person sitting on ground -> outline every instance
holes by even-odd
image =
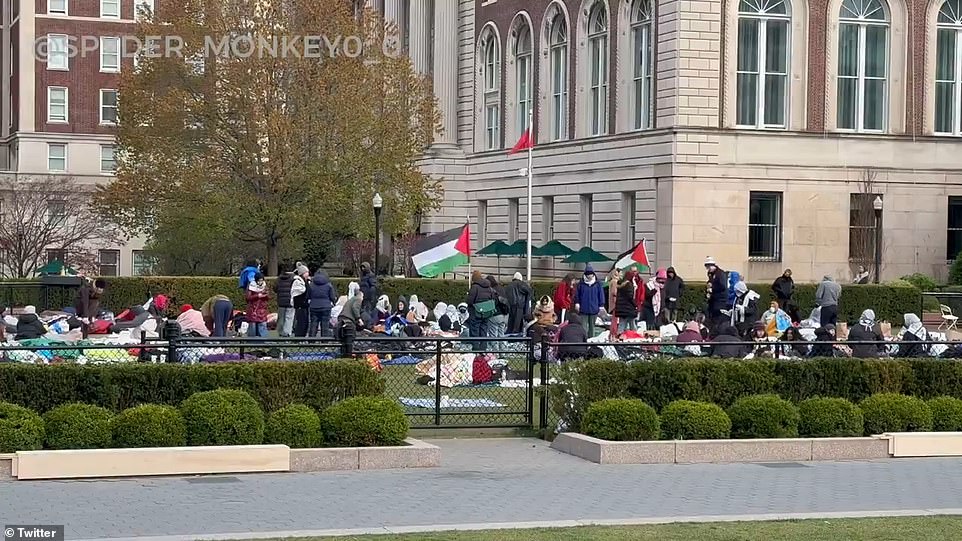
[[[749,336],[753,342],[760,343],[753,350],[755,357],[773,357],[773,351],[767,329],[767,325],[762,321],[757,321],[753,326]]]
[[[858,270],[853,279],[853,284],[860,285],[864,285],[869,283],[870,274],[864,266],[859,266]]]
[[[566,324],[561,327],[558,333],[558,340],[559,344],[558,351],[559,360],[566,361],[586,358],[588,351],[587,341],[588,336],[581,319],[580,315],[576,313],[570,313]]]
[[[867,309],[862,313],[858,323],[850,330],[847,341],[852,342],[884,342],[884,339],[880,332],[876,323],[876,316],[873,310]],[[850,346],[852,353],[852,357],[859,358],[876,358],[882,356],[886,349],[884,344],[854,344]]]
[[[556,321],[556,309],[551,297],[544,295],[538,302],[533,311],[535,317],[540,324],[545,325],[553,325]]]
[[[181,312],[176,321],[181,330],[181,336],[209,337],[211,333],[205,324],[204,318],[201,311],[193,309],[191,305],[184,305]]]
[[[781,341],[785,343],[785,347],[782,354],[791,357],[807,357],[809,353],[809,346],[807,342],[796,327],[789,327],[782,336]]]
[[[46,334],[47,330],[43,323],[38,317],[34,306],[29,305],[24,308],[23,313],[19,316],[17,325],[15,339],[18,340],[26,340],[39,338]]]
[[[716,334],[711,340],[711,356],[719,358],[744,358],[747,354],[750,348],[748,346],[741,344],[743,340],[737,329],[728,322],[722,321],[718,326],[716,330]]]
[[[836,340],[836,327],[832,324],[826,324],[815,331],[816,341],[812,346],[810,356],[813,357],[837,357],[842,356],[836,347],[829,343]]]
[[[376,305],[376,312],[378,321],[381,323],[385,322],[391,314],[391,307],[390,300],[388,295],[381,295],[378,299]]]
[[[929,345],[921,343],[929,340],[928,333],[918,316],[914,314],[904,314],[904,325],[899,338],[902,342],[899,346],[897,357],[906,358],[924,357],[928,356]]]
[[[792,326],[792,320],[785,311],[781,309],[777,301],[771,301],[769,310],[762,314],[761,321],[765,324],[767,332],[769,336],[776,336]]]
[[[703,312],[695,312],[693,319],[694,322],[698,323],[700,332],[702,337],[702,341],[708,341],[711,336],[710,330],[707,325],[708,320],[706,314]]]
[[[676,337],[676,343],[700,343],[705,341],[702,335],[701,328],[697,321],[690,321],[685,324],[684,330]]]

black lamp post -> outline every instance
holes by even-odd
[[[381,228],[380,221],[383,204],[383,200],[379,193],[376,193],[373,198],[372,203],[374,209],[375,223],[375,248],[374,267],[373,271],[375,276],[377,276],[379,272],[380,244]]]
[[[878,195],[873,202],[873,207],[875,215],[875,228],[874,273],[874,283],[879,285],[880,281],[881,251],[882,234],[881,227],[881,222],[883,206],[883,199]]]

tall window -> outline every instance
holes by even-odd
[[[47,203],[47,216],[48,224],[52,226],[60,226],[65,224],[67,216],[66,215],[66,203],[62,200],[49,200]]]
[[[593,203],[593,199],[591,194],[580,195],[580,240],[584,246],[590,246],[592,241],[593,233],[593,229],[591,220]]]
[[[138,20],[142,20],[145,18],[150,18],[153,16],[154,8],[154,0],[136,0],[134,5],[135,13],[135,18]]]
[[[509,242],[516,242],[520,237],[520,209],[519,198],[508,199],[508,234]]]
[[[106,173],[114,173],[116,169],[115,149],[115,145],[101,145],[100,149],[101,151],[101,172]]]
[[[948,201],[947,245],[946,259],[951,261],[956,259],[962,251],[962,196],[949,196]]]
[[[542,197],[542,207],[541,211],[542,223],[542,241],[547,242],[553,240],[555,235],[554,216],[554,198],[550,196]]]
[[[864,193],[855,193],[850,195],[849,255],[851,261],[865,264],[874,261],[875,251],[875,236],[876,226],[881,227],[881,220],[876,224],[874,201],[876,197],[882,197],[878,194]]]
[[[789,9],[784,0],[741,0],[739,4],[738,24],[737,83],[736,120],[739,127],[770,128],[784,128],[786,124],[788,65],[788,38],[791,19]]]
[[[47,263],[62,262],[65,266],[67,263],[67,251],[60,249],[46,249],[46,257]]]
[[[517,30],[514,53],[516,64],[517,127],[519,135],[528,129],[529,115],[532,105],[532,38],[530,29],[525,22]]]
[[[116,19],[120,18],[120,0],[101,0],[100,5],[100,14],[101,18],[111,18]]]
[[[938,17],[936,64],[935,133],[962,135],[962,75],[962,28],[962,0],[946,0],[941,6]]]
[[[482,72],[484,109],[485,143],[485,150],[496,149],[500,147],[500,120],[501,116],[500,101],[500,57],[497,36],[490,30],[482,43]]]
[[[113,276],[118,276],[119,272],[119,268],[120,254],[119,250],[99,250],[99,275],[104,277]]]
[[[636,222],[637,192],[627,192],[622,194],[622,244],[629,249],[633,247],[636,243]]]
[[[117,120],[117,91],[110,89],[102,89],[100,92],[100,120],[101,124],[116,124]]]
[[[609,62],[608,39],[608,15],[605,2],[595,2],[588,16],[588,41],[590,100],[589,122],[591,135],[602,135],[608,133],[608,66]]]
[[[551,140],[555,141],[567,139],[568,134],[568,80],[569,76],[568,67],[568,29],[566,20],[563,13],[558,12],[552,20],[549,35],[550,72],[551,96]]]
[[[487,201],[478,201],[477,205],[478,217],[478,243],[481,247],[487,245]]]
[[[120,38],[116,37],[102,37],[100,40],[100,72],[120,72]]]
[[[133,275],[138,276],[145,276],[153,274],[156,263],[156,259],[148,255],[143,251],[136,250],[132,252],[132,267]]]
[[[755,260],[780,261],[781,255],[782,222],[781,224],[782,192],[751,192],[749,206],[749,229],[748,234],[749,258]]]
[[[66,144],[54,143],[50,143],[48,146],[48,170],[52,172],[62,172],[67,170],[67,148]]]
[[[885,129],[886,113],[886,87],[888,56],[888,39],[889,23],[887,11],[881,0],[843,0],[840,12],[837,94],[837,127],[844,130],[863,131],[881,131]]]
[[[633,63],[633,129],[646,129],[651,127],[652,91],[652,67],[653,63],[652,38],[652,5],[651,0],[635,0],[631,12],[631,28]]]
[[[47,105],[48,111],[47,118],[48,122],[64,123],[68,122],[68,89],[64,87],[48,87],[48,98]]]
[[[48,0],[47,8],[48,10],[48,14],[68,15],[68,0]]]
[[[68,50],[67,49],[68,36],[61,34],[48,34],[46,46],[46,61],[48,70],[69,70]]]

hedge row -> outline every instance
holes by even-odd
[[[551,376],[558,382],[549,387],[551,405],[570,428],[577,429],[589,404],[608,398],[637,398],[659,410],[673,401],[684,400],[713,403],[726,408],[742,397],[760,394],[776,394],[795,403],[814,397],[830,397],[841,398],[857,403],[876,393],[899,393],[926,399],[944,396],[962,398],[962,363],[931,359],[873,360],[865,359],[827,359],[808,359],[802,362],[787,360],[760,360],[738,361],[703,359],[658,360],[650,362],[627,364],[621,362],[601,360],[570,363],[552,369]]]
[[[222,294],[231,298],[238,308],[244,306],[243,292],[238,287],[237,279],[232,277],[108,277],[109,287],[103,304],[115,311],[142,304],[153,294],[163,293],[173,298],[172,310],[183,303],[198,306],[213,295]],[[921,301],[920,291],[907,282],[900,281],[881,285],[844,285],[840,303],[840,319],[854,322],[865,308],[873,308],[880,319],[900,322],[904,313],[917,311]],[[389,296],[394,303],[399,296],[417,295],[420,300],[432,306],[438,302],[462,302],[466,296],[469,284],[463,280],[380,278],[381,293]],[[705,284],[702,277],[698,276],[689,281],[681,301],[682,312],[705,309]],[[807,316],[815,305],[814,299],[817,284],[797,284],[795,299],[803,316]],[[37,291],[9,290],[0,297],[0,301],[18,304],[41,304]],[[766,306],[771,300],[770,283],[754,283],[748,285],[762,296],[760,306]],[[532,284],[537,296],[553,294],[557,281],[539,281]],[[346,294],[351,278],[333,278],[338,294]],[[73,305],[73,297],[63,300],[64,304]],[[50,300],[56,306],[57,297]]]
[[[409,427],[402,406],[382,397],[354,397],[331,405],[319,415],[306,405],[291,405],[271,413],[265,422],[264,412],[253,397],[245,391],[233,389],[218,389],[193,394],[181,403],[179,408],[147,404],[128,409],[116,415],[101,407],[78,403],[67,404],[50,410],[42,417],[32,410],[0,401],[0,453],[46,448],[55,450],[154,447],[200,446],[282,444],[295,448],[320,447],[324,442],[330,446],[368,446],[401,445],[406,437]]]
[[[381,396],[384,391],[384,380],[365,363],[354,361],[333,361],[321,363],[265,362],[216,365],[190,365],[168,364],[41,365],[10,363],[0,363],[0,400],[20,405],[42,413],[61,405],[74,402],[100,406],[115,413],[140,404],[178,405],[194,393],[221,388],[241,389],[250,393],[264,410],[270,412],[293,403],[301,403],[320,411],[338,401],[355,396]]]

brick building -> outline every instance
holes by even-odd
[[[81,183],[94,184],[109,181],[114,173],[114,143],[117,114],[117,89],[121,70],[132,69],[132,59],[119,54],[123,36],[133,34],[136,9],[154,10],[154,0],[3,0],[2,73],[2,116],[0,120],[0,175],[15,181],[49,175],[70,177]],[[145,271],[150,263],[140,250],[143,242],[134,242],[98,251],[100,275],[130,275]],[[70,265],[70,255],[52,249],[47,252],[50,260],[65,258]],[[55,201],[49,212],[57,212]]]

